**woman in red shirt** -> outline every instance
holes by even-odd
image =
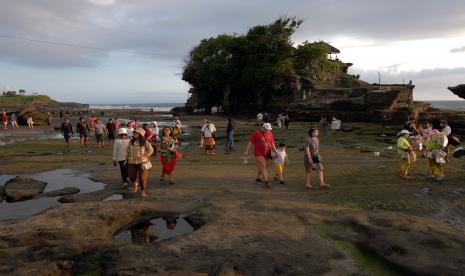
[[[3,111],[2,114],[3,129],[7,130],[5,129],[7,129],[8,118],[5,111]]]
[[[265,122],[262,129],[256,131],[251,135],[244,154],[248,158],[250,148],[253,143],[254,147],[254,155],[258,172],[257,173],[256,184],[265,184],[266,188],[271,188],[271,185],[268,180],[267,169],[267,159],[272,159],[273,155],[276,151],[274,139],[272,132],[271,124]]]

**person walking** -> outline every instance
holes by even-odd
[[[322,160],[321,156],[319,152],[319,145],[320,147],[318,136],[319,134],[317,129],[311,128],[308,133],[308,136],[305,141],[304,152],[305,181],[305,187],[309,189],[313,188],[311,184],[311,174],[312,170],[316,170],[318,175],[319,183],[319,187],[322,189],[327,189],[331,186],[325,183],[324,177]]]
[[[320,130],[322,131],[323,135],[326,135],[327,133],[327,121],[326,117],[322,116],[320,119],[319,123],[320,125]]]
[[[80,139],[80,145],[82,149],[88,148],[87,147],[87,139],[89,135],[90,129],[87,123],[83,117],[81,117],[80,116],[79,121],[76,126],[76,130],[79,135]]]
[[[17,122],[17,118],[15,113],[13,113],[15,112],[11,113],[10,118],[10,123],[13,129],[18,129],[19,127]]]
[[[206,125],[208,120],[207,119],[203,119],[202,124],[200,128],[201,137],[200,138],[200,143],[199,147],[201,148],[204,147],[204,135],[203,130]]]
[[[147,123],[143,123],[143,124],[142,128],[146,131],[145,136],[146,140],[150,143],[152,143],[153,132],[152,132],[151,128],[149,128]]]
[[[112,118],[109,118],[107,123],[105,129],[110,145],[112,145],[114,140],[115,140],[115,134],[117,129],[115,124],[113,122]]]
[[[397,144],[398,152],[402,160],[401,162],[400,173],[400,178],[407,180],[413,180],[414,178],[408,174],[411,162],[411,153],[413,149],[408,139],[411,133],[411,132],[406,129],[403,129],[402,131],[398,133],[397,138]]]
[[[67,148],[68,147],[70,146],[70,140],[71,138],[74,134],[73,130],[72,125],[69,121],[69,118],[65,118],[63,123],[61,125],[61,131],[63,134]]]
[[[267,167],[267,160],[273,159],[273,154],[275,154],[276,150],[271,124],[265,123],[260,130],[253,132],[246,147],[244,154],[245,158],[249,158],[249,151],[253,144],[254,148],[254,155],[256,163],[257,171],[256,184],[264,184],[266,188],[271,188],[271,185],[268,180]]]
[[[284,170],[284,166],[290,163],[286,152],[286,146],[284,143],[280,143],[278,148],[276,152],[276,155],[274,159],[275,169],[275,173],[274,180],[279,181],[280,184],[285,184],[284,177],[283,178]]]
[[[2,115],[3,129],[5,130],[9,129],[7,128],[8,120],[8,115],[7,117],[5,110],[4,112],[3,110]]]
[[[128,138],[127,132],[126,128],[119,128],[118,131],[118,137],[115,141],[113,147],[113,166],[119,165],[122,182],[121,188],[128,188],[128,170],[126,161],[127,151],[129,144],[130,140]]]
[[[32,115],[28,113],[27,116],[27,122],[28,128],[33,129],[34,122],[33,121]]]
[[[289,129],[290,122],[290,118],[288,114],[285,114],[284,119],[284,127],[285,131],[288,131]]]
[[[256,116],[258,125],[261,126],[263,125],[263,115],[260,111]]]
[[[154,152],[153,148],[150,144],[145,138],[145,129],[139,128],[134,131],[133,136],[128,146],[127,151],[126,161],[128,168],[128,176],[131,182],[132,186],[133,192],[137,193],[139,185],[139,180],[141,183],[141,196],[146,198],[148,183],[147,183],[150,167],[151,169],[150,157]]]
[[[95,131],[96,140],[98,144],[98,147],[104,148],[104,140],[105,126],[98,118],[97,120],[96,118],[94,127]]]
[[[226,142],[224,150],[227,152],[233,150],[234,142],[234,127],[235,123],[233,119],[230,116],[228,119],[228,122],[226,130]]]
[[[160,133],[159,129],[158,124],[156,121],[152,121],[152,129],[151,127],[152,135],[152,144],[158,144],[160,141],[160,136],[159,138]]]
[[[165,181],[165,175],[168,175],[169,179],[169,184],[175,184],[173,174],[176,164],[176,158],[177,146],[175,138],[174,138],[171,130],[168,126],[163,129],[163,135],[161,139],[161,153],[162,173],[160,179],[161,183]]]
[[[181,121],[180,121],[178,116],[176,116],[174,121],[173,124],[173,137],[176,138],[182,134],[182,126]]]
[[[46,114],[46,118],[47,126],[51,126],[52,120],[52,116],[50,112],[47,112]]]
[[[214,155],[216,154],[214,150],[215,148],[216,143],[215,138],[216,129],[214,125],[211,121],[207,120],[207,122],[202,129],[202,131],[204,139],[203,144],[205,149],[205,153],[208,154]]]

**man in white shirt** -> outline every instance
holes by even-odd
[[[216,144],[215,137],[216,128],[215,127],[210,121],[207,121],[205,125],[202,127],[203,139],[203,145],[207,154],[217,154],[214,152],[215,144]]]
[[[440,124],[441,128],[441,132],[443,132],[447,134],[448,137],[452,132],[451,129],[446,120],[441,120]]]

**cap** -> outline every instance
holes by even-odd
[[[264,123],[263,126],[263,128],[269,131],[273,130],[272,129],[272,127],[270,123]]]
[[[400,131],[397,135],[398,136],[404,134],[411,134],[411,132],[408,132],[410,131],[403,129],[405,130]]]
[[[128,134],[127,129],[125,128],[120,128],[118,131],[118,135],[121,135]]]

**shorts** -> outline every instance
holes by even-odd
[[[87,139],[88,135],[83,133],[81,133],[79,134],[80,138],[84,138]]]
[[[284,171],[284,164],[275,164],[275,170],[276,174],[278,174],[282,175]]]
[[[109,140],[115,140],[115,135],[113,134],[108,134],[108,136],[107,136]]]
[[[104,141],[103,134],[96,134],[96,138],[97,142],[103,142]]]
[[[311,170],[323,170],[323,166],[321,162],[315,163],[317,162],[313,162],[311,166],[310,165],[308,159],[306,155],[304,155],[304,165],[306,172],[311,172]]]

